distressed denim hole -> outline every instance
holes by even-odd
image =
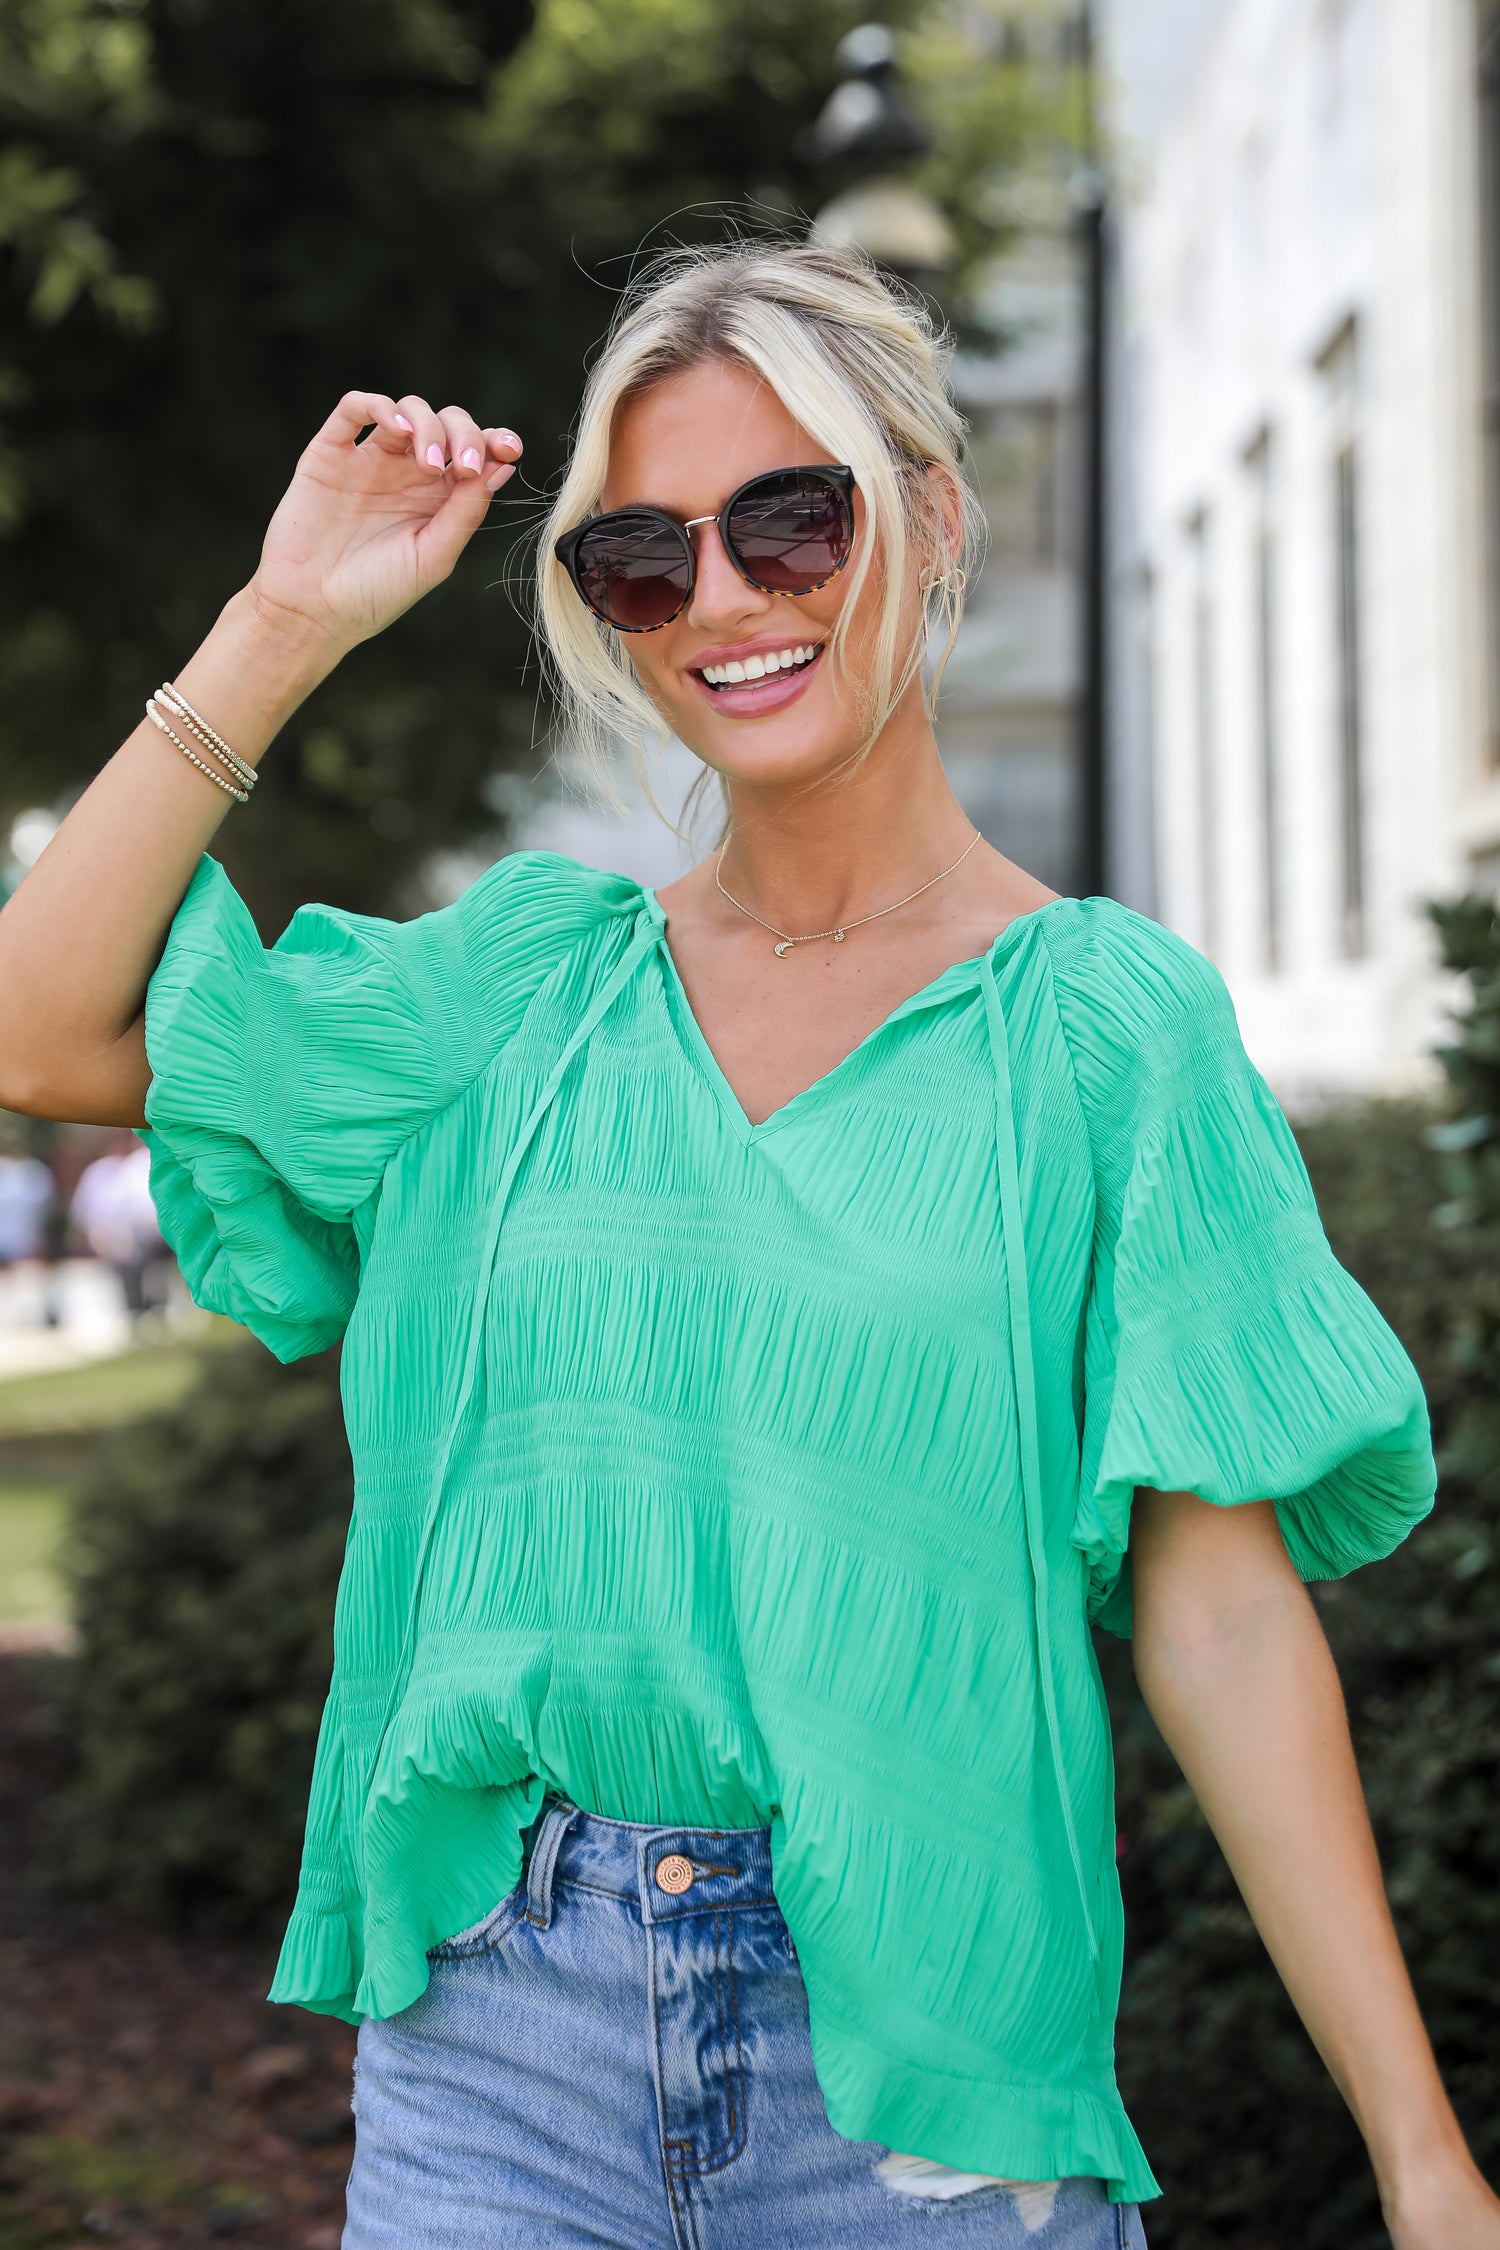
[[[979,2197],[989,2202],[1002,2193],[1011,2199],[1027,2233],[1038,2233],[1050,2223],[1061,2181],[1035,2182],[1000,2180],[918,2157],[891,2151],[874,2165],[875,2176],[894,2194],[924,2201],[971,2201]]]

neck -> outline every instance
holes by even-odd
[[[719,869],[725,889],[765,918],[793,932],[826,927],[874,910],[931,879],[963,850],[974,830],[949,785],[925,709],[918,698],[916,714],[898,709],[860,765],[820,781],[779,784],[730,781],[731,829]]]

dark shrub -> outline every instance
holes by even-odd
[[[331,1666],[331,1616],[351,1504],[351,1475],[332,1353],[285,1368],[250,1342],[205,1352],[200,1382],[181,1406],[136,1425],[108,1445],[78,1503],[69,1558],[81,1643],[68,1702],[80,1769],[60,1811],[63,1860],[76,1878],[129,1909],[211,1927],[269,1929],[290,1905],[318,1720]]]

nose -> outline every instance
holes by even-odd
[[[715,518],[697,523],[689,534],[696,539],[695,582],[687,620],[697,630],[722,630],[763,615],[771,599],[749,584],[739,573],[726,550]]]

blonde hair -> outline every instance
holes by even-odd
[[[537,547],[538,620],[564,732],[607,797],[615,745],[626,742],[648,800],[654,803],[642,756],[647,741],[668,732],[634,672],[619,635],[588,611],[553,551],[556,538],[599,507],[620,407],[664,378],[717,358],[738,361],[766,382],[810,437],[853,470],[864,503],[866,533],[857,547],[828,652],[843,671],[850,622],[873,571],[883,578],[870,678],[860,684],[867,726],[856,764],[871,746],[935,644],[940,648],[930,691],[932,705],[960,623],[965,580],[983,546],[983,517],[961,470],[965,426],[946,385],[951,346],[919,297],[894,287],[858,252],[792,240],[668,252],[652,262],[625,293],[586,386],[572,456]],[[914,546],[924,567],[922,628],[907,649],[900,647],[909,551]],[[962,513],[956,552],[931,468],[945,471]]]

